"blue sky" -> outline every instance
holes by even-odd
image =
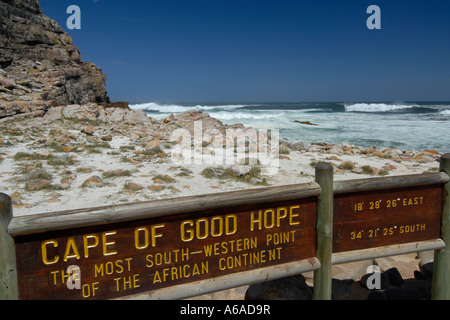
[[[341,1],[331,0],[129,0],[40,0],[45,14],[56,20],[72,36],[84,59],[101,67],[107,76],[107,91],[112,101],[126,100],[132,102],[238,102],[317,101],[367,102],[374,101],[450,101],[450,0],[370,0]],[[66,13],[67,6],[77,4],[81,10],[81,30],[67,30],[66,22],[70,15]],[[381,8],[381,30],[369,30],[365,24],[370,15],[365,11],[373,3]]]

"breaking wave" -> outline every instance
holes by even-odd
[[[398,110],[403,110],[408,109],[417,108],[420,106],[414,105],[401,105],[393,104],[373,103],[357,103],[359,104],[345,105],[345,110],[348,112],[386,112]]]
[[[173,104],[174,105],[166,104],[161,104],[150,102],[151,103],[146,103],[130,105],[130,108],[134,110],[141,110],[149,112],[170,113],[179,113],[187,111],[204,111],[217,109],[221,109],[232,110],[245,107],[247,105],[205,105],[185,106]]]

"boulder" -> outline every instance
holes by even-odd
[[[161,144],[161,141],[158,139],[154,139],[156,140],[153,140],[147,143],[146,147],[144,148],[149,149],[159,148]]]
[[[128,109],[129,111],[129,103],[124,101],[120,101],[118,102],[112,102],[107,105],[108,108],[113,108]]]
[[[214,129],[223,130],[226,128],[220,120],[210,117],[209,113],[205,113],[200,111],[186,111],[176,116],[177,123],[191,132],[191,134],[194,134],[194,123],[201,120],[202,132],[210,131]]]
[[[35,169],[33,169],[26,174],[25,177],[26,180],[39,180],[37,179],[45,180],[49,180],[51,179],[45,169],[39,168]]]
[[[294,151],[304,151],[308,152],[310,150],[311,146],[309,143],[303,142],[297,142],[290,144],[288,147]]]
[[[385,274],[388,276],[390,284],[391,284],[398,287],[404,284],[405,282],[403,278],[398,269],[394,267],[384,271],[384,275]]]
[[[16,86],[16,85],[12,80],[8,79],[2,75],[0,73],[0,85],[1,85],[6,88],[11,90],[15,88]]]
[[[248,289],[245,295],[246,300],[312,300],[312,289],[307,285],[304,276],[302,275],[291,276],[291,277],[274,280],[251,285]]]
[[[128,182],[125,186],[125,189],[131,191],[139,191],[145,188],[141,185],[137,183],[132,182]]]
[[[103,186],[103,181],[101,177],[94,175],[87,179],[83,182],[82,187],[92,188],[95,187],[99,187]]]
[[[349,285],[350,285],[355,282],[352,280],[341,280],[333,278],[332,279],[332,300],[341,300],[349,296],[350,294],[350,290]]]
[[[63,108],[62,113],[62,114],[64,118],[80,120],[81,121],[96,121],[97,119],[98,113],[98,109],[96,105],[80,105],[77,104],[73,105],[68,105]]]
[[[50,108],[44,116],[44,120],[45,119],[49,121],[53,121],[62,119],[62,111],[64,107],[62,106],[57,106],[59,107],[54,107]]]
[[[399,287],[392,285],[382,290],[375,290],[370,293],[368,300],[429,300],[431,297],[431,281],[410,279],[405,281],[405,284]]]
[[[84,127],[81,130],[81,132],[87,135],[88,135],[92,136],[95,132],[94,128],[90,125],[88,125]]]
[[[51,182],[50,180],[44,179],[38,179],[30,181],[26,185],[26,189],[30,191],[37,191],[45,189],[50,186]]]
[[[174,120],[174,115],[172,112],[169,117],[163,119],[163,121],[164,123],[168,123]]]
[[[433,261],[421,260],[419,263],[419,268],[421,276],[422,279],[431,281],[433,276],[433,271],[434,263]]]
[[[116,108],[111,108],[106,110],[107,112],[107,122],[122,122],[124,121],[124,117],[127,115],[128,111],[124,109]]]
[[[135,111],[131,111],[124,115],[124,122],[127,124],[133,124],[131,125],[138,124],[144,124],[150,121],[148,117],[143,110],[137,110]]]

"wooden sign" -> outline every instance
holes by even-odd
[[[15,240],[20,299],[103,299],[114,298],[171,286],[274,265],[315,257],[316,198],[309,198],[259,205],[248,205],[218,210],[208,210],[163,217],[76,229],[49,232],[37,235],[19,236]]]
[[[333,252],[340,252],[379,247],[389,245],[428,240],[440,238],[440,231],[442,207],[442,185],[426,186],[389,190],[373,191],[335,195],[334,204]]]

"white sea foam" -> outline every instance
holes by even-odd
[[[144,103],[140,104],[130,105],[130,108],[134,110],[140,110],[157,112],[164,113],[179,113],[187,111],[203,111],[217,109],[224,109],[231,110],[241,108],[247,105],[214,105],[210,106],[206,105],[187,106],[177,105],[176,104],[170,105],[171,104],[164,105],[152,102],[148,103]]]
[[[210,112],[210,116],[222,120],[233,120],[237,119],[256,120],[268,120],[279,119],[285,117],[285,112],[263,112],[265,113],[259,112],[234,112],[220,111],[218,112]]]
[[[154,119],[159,120],[170,115],[193,110],[203,111],[227,124],[242,123],[245,127],[260,129],[278,129],[282,138],[291,141],[300,141],[313,142],[322,141],[332,144],[345,142],[366,147],[375,145],[414,149],[433,148],[447,153],[450,147],[448,141],[437,138],[447,130],[450,119],[450,104],[393,103],[371,103],[323,104],[269,103],[247,104],[243,102],[231,103],[193,103],[189,104],[179,103],[163,103],[152,102],[132,105],[131,109],[142,109]],[[318,126],[305,126],[294,121],[310,121]]]
[[[359,104],[345,105],[346,112],[384,112],[396,110],[408,109],[416,107],[418,106],[413,105],[399,105],[395,104],[371,103],[370,104],[366,103],[357,103]]]

